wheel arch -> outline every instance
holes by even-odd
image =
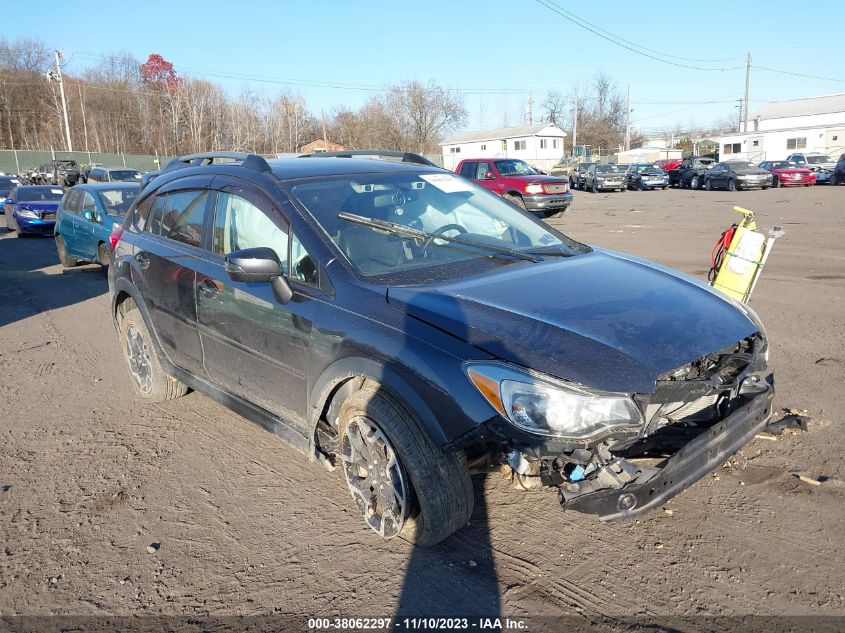
[[[114,327],[119,332],[121,320],[133,307],[138,309],[150,334],[152,342],[162,367],[171,376],[176,369],[163,351],[147,307],[134,285],[122,278],[115,279],[112,295],[111,313]]]
[[[336,418],[344,401],[367,383],[374,383],[389,393],[420,425],[428,434],[432,442],[437,446],[442,446],[448,443],[448,439],[432,409],[400,373],[375,359],[363,357],[347,357],[334,362],[325,369],[317,379],[309,394],[308,438],[317,453],[317,428],[320,420],[324,419],[334,427]]]

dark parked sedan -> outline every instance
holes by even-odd
[[[655,164],[651,163],[634,163],[629,166],[626,173],[627,185],[628,189],[647,190],[651,190],[659,188],[664,189],[668,188],[668,178],[665,172]]]
[[[594,164],[589,167],[584,178],[584,189],[596,193],[602,190],[610,190],[627,191],[627,182],[625,170],[619,166],[614,164]]]
[[[727,161],[716,164],[705,176],[705,186],[706,190],[725,189],[729,191],[750,189],[755,188],[767,189],[772,186],[772,174],[749,162],[739,161]]]

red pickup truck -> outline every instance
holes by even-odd
[[[491,159],[465,159],[458,164],[456,172],[462,176],[471,180],[495,193],[504,197],[516,205],[542,217],[548,217],[566,210],[571,203],[573,198],[567,179],[541,174],[524,161],[510,158],[495,158]]]

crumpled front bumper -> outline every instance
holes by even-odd
[[[602,489],[572,498],[565,502],[564,508],[597,515],[603,522],[617,522],[638,518],[663,504],[717,468],[752,439],[770,421],[774,391],[773,384],[764,391],[758,394],[723,420],[696,437],[670,457],[654,476],[641,484],[635,480],[618,489]]]

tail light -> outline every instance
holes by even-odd
[[[124,230],[122,226],[118,224],[115,224],[109,236],[110,252],[113,253],[116,247],[122,236]]]

